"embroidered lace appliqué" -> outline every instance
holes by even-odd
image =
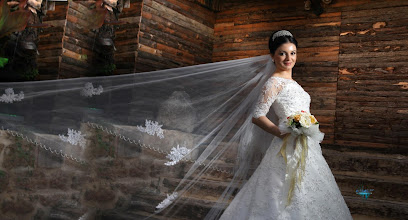
[[[262,116],[266,116],[272,103],[274,102],[286,83],[285,79],[277,77],[272,77],[267,80],[262,90],[262,94],[258,101],[254,111],[253,118],[258,118]]]
[[[86,135],[81,134],[81,131],[78,131],[68,128],[68,136],[60,135],[59,136],[62,141],[67,142],[73,145],[78,145],[82,147],[83,148],[85,147],[86,141],[84,137]]]
[[[167,194],[167,198],[165,199],[156,206],[156,209],[161,210],[159,209],[163,209],[165,208],[169,205],[177,198],[178,194],[179,193],[175,192],[171,194],[172,195]]]
[[[86,83],[83,89],[82,89],[80,94],[83,96],[88,97],[92,97],[94,95],[99,95],[103,92],[103,88],[100,84],[99,87],[95,88],[94,88],[92,83],[88,82],[89,83]]]
[[[137,128],[139,131],[144,132],[150,135],[154,136],[156,134],[160,139],[164,138],[163,131],[161,127],[164,125],[159,125],[158,122],[154,122],[150,120],[146,120],[145,125],[147,127],[143,127],[138,125]]]
[[[13,88],[8,88],[6,89],[5,90],[5,94],[3,94],[0,98],[0,102],[11,103],[13,103],[15,101],[22,101],[20,100],[24,99],[24,94],[21,90],[19,94],[15,94]]]
[[[183,157],[191,152],[191,149],[189,149],[183,146],[184,147],[180,147],[178,144],[176,148],[174,146],[171,150],[171,152],[165,157],[172,161],[170,161],[165,163],[165,165],[169,166],[174,165],[180,161]]]
[[[88,211],[87,213],[86,213],[79,218],[78,220],[87,220],[89,218],[90,214]]]

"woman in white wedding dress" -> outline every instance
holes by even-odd
[[[287,117],[302,110],[310,113],[310,96],[297,82],[292,79],[292,69],[296,62],[296,57],[297,42],[289,31],[281,30],[273,34],[269,41],[269,47],[276,69],[272,76],[268,79],[263,88],[263,92],[255,108],[252,122],[275,136],[259,166],[232,201],[222,215],[221,220],[231,219],[236,220],[260,219],[283,220],[347,220],[352,219],[351,215],[332,173],[322,154],[320,143],[322,141],[307,137],[308,152],[305,161],[305,172],[298,188],[298,182],[293,190],[291,201],[287,204],[290,185],[285,179],[286,171],[286,162],[280,152],[284,137],[291,134],[282,134],[278,126],[285,123]],[[288,161],[292,158],[295,146],[294,139],[288,138],[286,150]],[[279,125],[275,124],[266,117],[271,108],[279,118]]]

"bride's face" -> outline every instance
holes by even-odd
[[[296,45],[292,43],[284,43],[274,52],[276,53],[272,55],[272,59],[274,60],[275,64],[277,70],[290,71],[294,66],[296,62],[297,55],[296,50]]]

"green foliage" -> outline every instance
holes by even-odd
[[[28,145],[29,150],[24,149],[22,141],[23,139],[20,137],[16,136],[15,139],[15,143],[17,146],[16,150],[15,151],[15,155],[14,159],[19,159],[25,161],[26,165],[29,166],[34,167],[34,163],[35,159],[31,152],[33,151],[33,149],[32,145]]]
[[[22,73],[22,77],[26,80],[33,80],[39,75],[38,70],[39,69],[34,68],[36,69],[30,69],[32,68],[28,69],[24,72]]]
[[[0,57],[0,68],[3,68],[8,62],[8,58],[6,58]]]
[[[81,54],[80,57],[81,60],[87,60],[88,58],[87,54]]]
[[[107,63],[109,64],[105,64],[100,70],[100,72],[104,75],[110,75],[112,74],[115,69],[116,71],[116,65],[112,63]]]
[[[103,140],[102,132],[98,129],[96,129],[96,136],[97,146],[105,151],[106,151],[107,155],[113,157],[115,157],[115,153],[114,150],[115,150],[113,146],[107,142]],[[112,137],[109,137],[109,141],[112,142]]]
[[[290,127],[291,126],[295,125],[296,128],[298,128],[302,127],[300,123],[301,122],[298,122],[294,120],[293,119],[290,123]]]

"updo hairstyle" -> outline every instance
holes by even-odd
[[[298,43],[294,37],[292,36],[282,36],[276,37],[273,41],[273,36],[277,31],[276,31],[270,36],[269,41],[269,49],[271,54],[274,54],[277,49],[278,48],[283,44],[288,42],[293,43],[296,47],[296,48],[298,47]]]

